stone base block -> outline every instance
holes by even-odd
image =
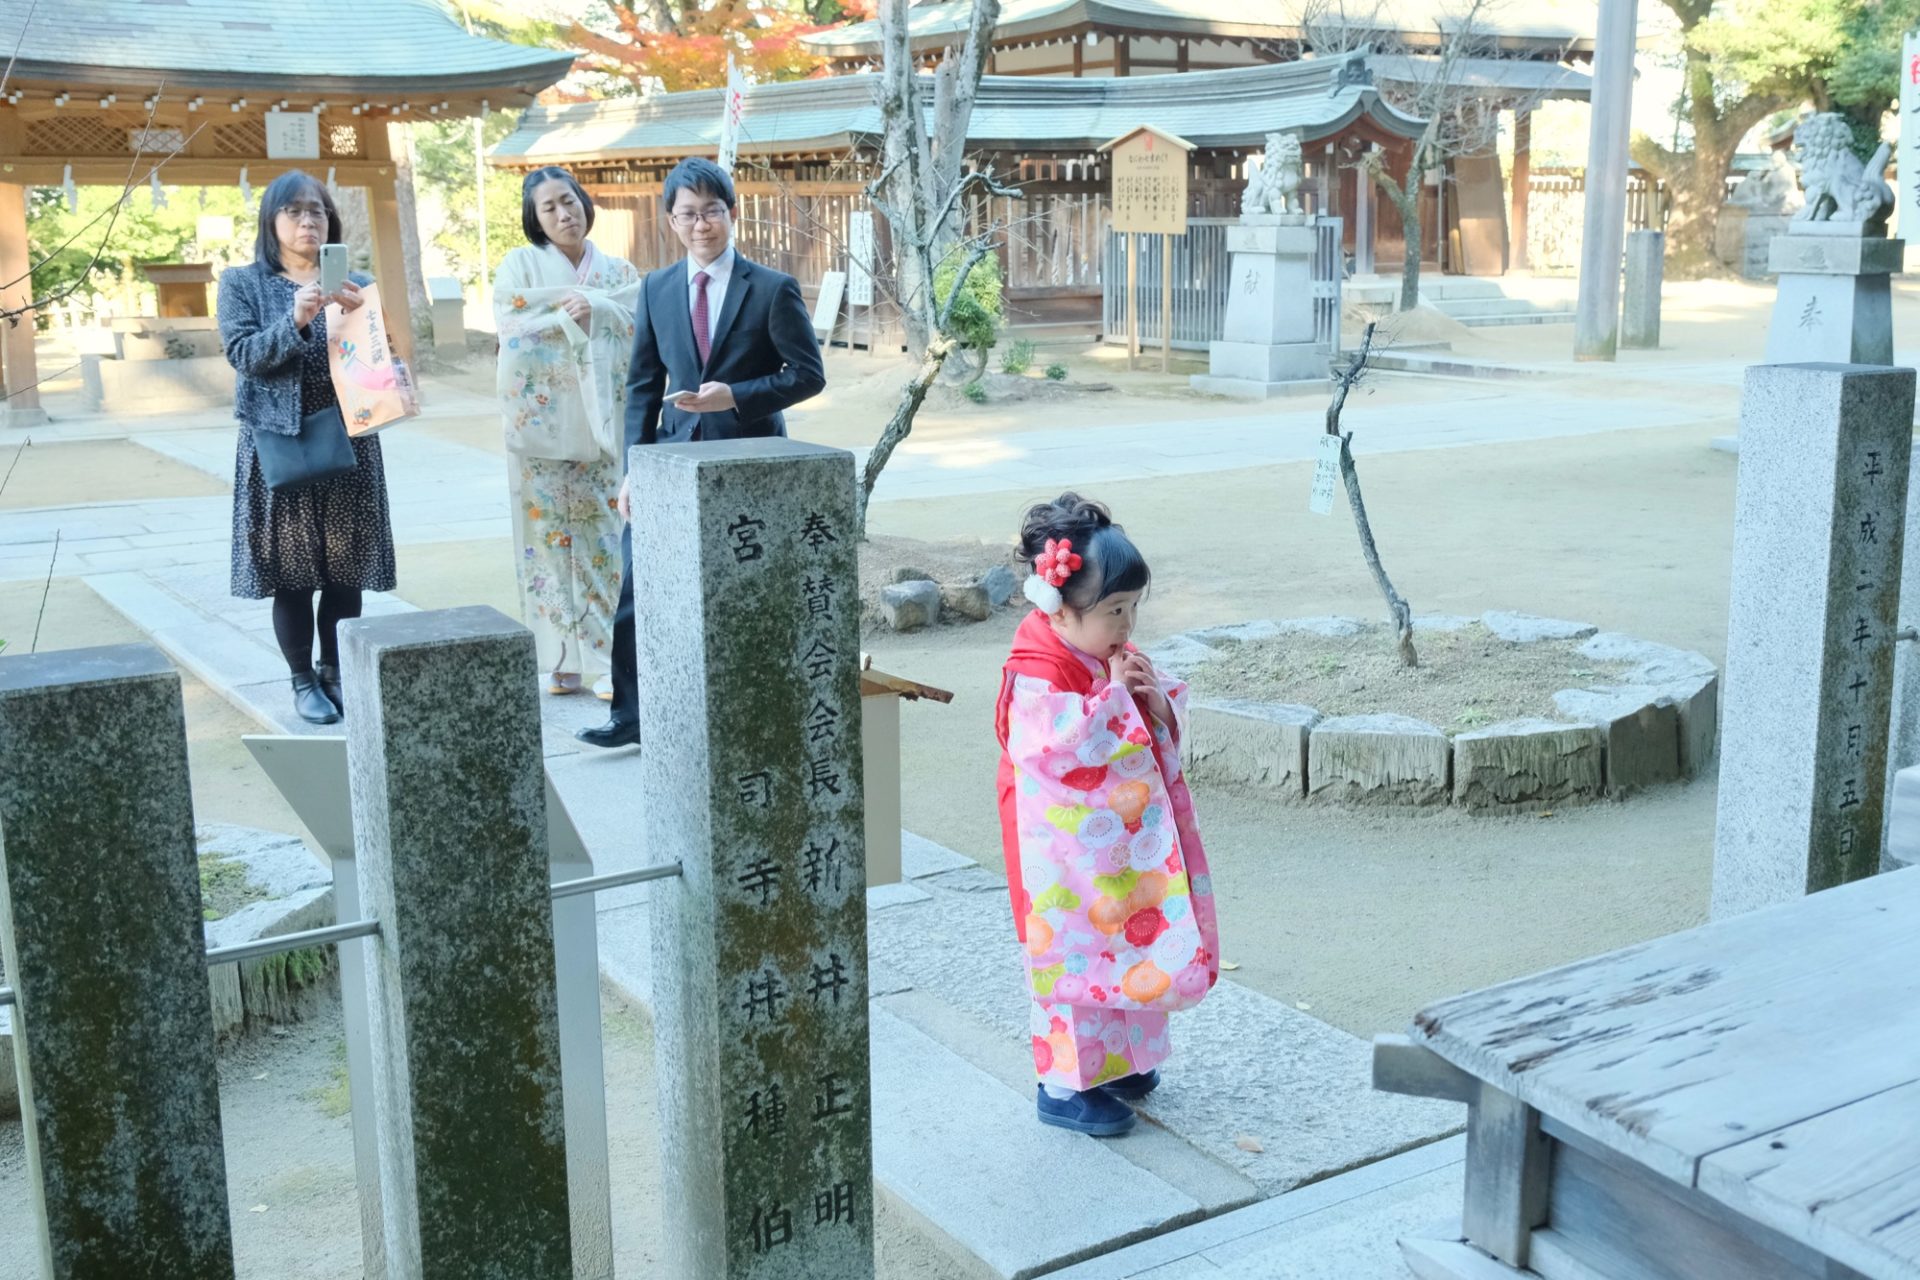
[[[103,413],[149,413],[198,408],[213,408],[234,403],[236,374],[224,356],[207,356],[182,359],[125,361],[89,356],[82,359],[83,402],[88,410]]]
[[[1815,274],[1845,276],[1880,275],[1900,272],[1903,266],[1904,242],[1884,236],[1790,234],[1776,237],[1770,245],[1768,266],[1771,272],[1782,274]]]
[[[1598,727],[1605,737],[1608,794],[1623,794],[1648,786],[1676,780],[1681,776],[1678,707],[1660,689],[1625,687],[1561,691],[1555,695],[1556,710],[1570,719]]]
[[[1323,346],[1317,342],[1269,343],[1214,341],[1209,344],[1209,374],[1214,377],[1269,383],[1295,381],[1315,377],[1324,378],[1328,375],[1330,358]]]
[[[1311,730],[1322,718],[1313,707],[1238,700],[1196,702],[1192,707],[1185,755],[1193,778],[1267,788],[1295,797],[1304,796],[1308,774],[1308,749]]]
[[[1326,718],[1312,728],[1309,745],[1308,795],[1355,804],[1437,805],[1449,802],[1452,752],[1447,739],[1434,725],[1394,713]]]
[[[1284,382],[1262,382],[1208,375],[1190,375],[1190,385],[1193,390],[1204,393],[1251,400],[1262,400],[1285,397],[1325,394],[1329,386],[1329,375],[1323,374],[1312,379]]]
[[[1821,362],[1886,366],[1894,363],[1889,278],[1888,274],[1855,275],[1810,274],[1791,272],[1780,275],[1776,300],[1771,317],[1765,359],[1768,364]],[[1818,246],[1823,242],[1781,236],[1775,243],[1790,242]]]
[[[1509,722],[1458,735],[1453,740],[1453,802],[1474,809],[1527,809],[1591,801],[1603,795],[1605,781],[1603,733],[1594,725],[1567,725],[1539,718]]]

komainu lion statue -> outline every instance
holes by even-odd
[[[1305,213],[1299,191],[1302,180],[1302,150],[1299,135],[1286,132],[1275,132],[1267,134],[1264,161],[1250,176],[1242,201],[1242,215]]]
[[[1798,124],[1794,138],[1806,202],[1794,220],[1859,223],[1867,234],[1883,234],[1895,198],[1883,175],[1889,159],[1889,147],[1883,142],[1864,166],[1851,149],[1853,132],[1838,114],[1822,113],[1809,116]]]

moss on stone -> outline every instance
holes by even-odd
[[[248,879],[248,867],[243,862],[230,859],[220,853],[209,853],[199,856],[199,872],[204,920],[211,921],[227,918],[251,903],[267,900],[272,895]]]

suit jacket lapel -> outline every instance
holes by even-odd
[[[752,266],[736,251],[732,273],[728,282],[721,312],[713,332],[712,344],[709,350],[709,362],[719,350],[742,307],[745,296],[751,286]]]

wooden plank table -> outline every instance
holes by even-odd
[[[1469,1103],[1469,1141],[1461,1232],[1451,1240],[1402,1242],[1409,1264],[1422,1280],[1477,1280],[1533,1274],[1552,1280],[1855,1280],[1920,1280],[1920,869],[1912,867],[1435,1004],[1417,1015],[1412,1033],[1375,1042],[1375,1087]]]

